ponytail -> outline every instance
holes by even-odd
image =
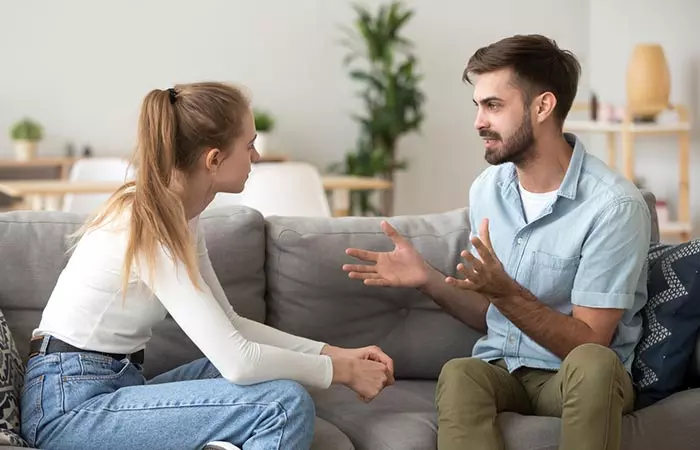
[[[103,210],[77,234],[82,235],[85,230],[99,226],[109,217],[117,216],[127,208],[131,207],[128,238],[123,269],[122,294],[126,295],[132,267],[142,262],[146,262],[149,278],[153,279],[158,246],[162,246],[173,260],[184,262],[188,275],[194,284],[199,287],[196,252],[181,199],[171,188],[176,166],[177,115],[175,101],[176,97],[170,90],[153,90],[147,94],[143,102],[138,125],[138,146],[135,156],[137,168],[135,182],[128,182],[112,195]]]
[[[140,255],[147,264],[152,279],[158,245],[163,245],[173,259],[184,262],[189,276],[194,284],[198,285],[196,254],[181,199],[170,187],[175,170],[177,127],[176,106],[174,101],[176,97],[173,90],[154,90],[149,93],[144,100],[140,118],[138,134],[139,146],[137,154],[139,169],[137,173],[136,189],[132,205],[129,239],[126,251],[124,270],[125,276],[124,287],[125,289],[132,264]]]
[[[172,186],[176,174],[186,174],[195,166],[202,151],[212,148],[227,149],[243,131],[243,117],[250,111],[250,102],[241,90],[231,85],[215,82],[201,82],[175,86],[175,89],[153,90],[144,98],[138,124],[138,143],[135,155],[136,181],[127,183],[114,193],[100,212],[80,229],[76,236],[82,235],[87,229],[97,227],[109,218],[119,217],[126,208],[130,207],[129,237],[124,260],[122,290],[125,297],[133,264],[145,263],[151,280],[154,274],[156,256],[160,245],[173,260],[184,264],[188,275],[195,285],[200,287],[196,248],[190,232],[182,200]]]

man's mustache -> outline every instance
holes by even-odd
[[[500,135],[497,133],[486,130],[483,130],[479,131],[479,136],[483,138],[486,138],[496,140],[500,140]]]

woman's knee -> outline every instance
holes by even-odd
[[[285,429],[282,448],[310,448],[314,435],[316,411],[314,403],[308,391],[299,383],[287,380],[278,380],[271,383],[272,394],[276,397],[277,406],[277,419],[272,421],[281,425]]]
[[[271,387],[277,395],[278,400],[285,411],[290,414],[309,420],[314,420],[316,412],[314,402],[308,391],[298,382],[287,380],[278,380],[271,382]]]

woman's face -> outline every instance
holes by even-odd
[[[248,110],[243,118],[243,131],[230,148],[214,156],[215,160],[211,160],[213,152],[217,152],[217,150],[210,151],[208,157],[210,161],[209,165],[213,179],[214,192],[237,193],[242,192],[249,175],[251,168],[251,164],[257,161],[260,156],[255,148],[254,143],[257,135],[252,110]]]

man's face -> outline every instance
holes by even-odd
[[[533,150],[534,138],[532,122],[528,105],[525,105],[522,91],[516,87],[513,81],[513,75],[510,69],[505,69],[483,74],[478,76],[474,85],[474,102],[477,107],[477,115],[474,126],[485,143],[485,159],[489,164],[497,165],[509,162],[517,164],[522,163],[530,157]]]

